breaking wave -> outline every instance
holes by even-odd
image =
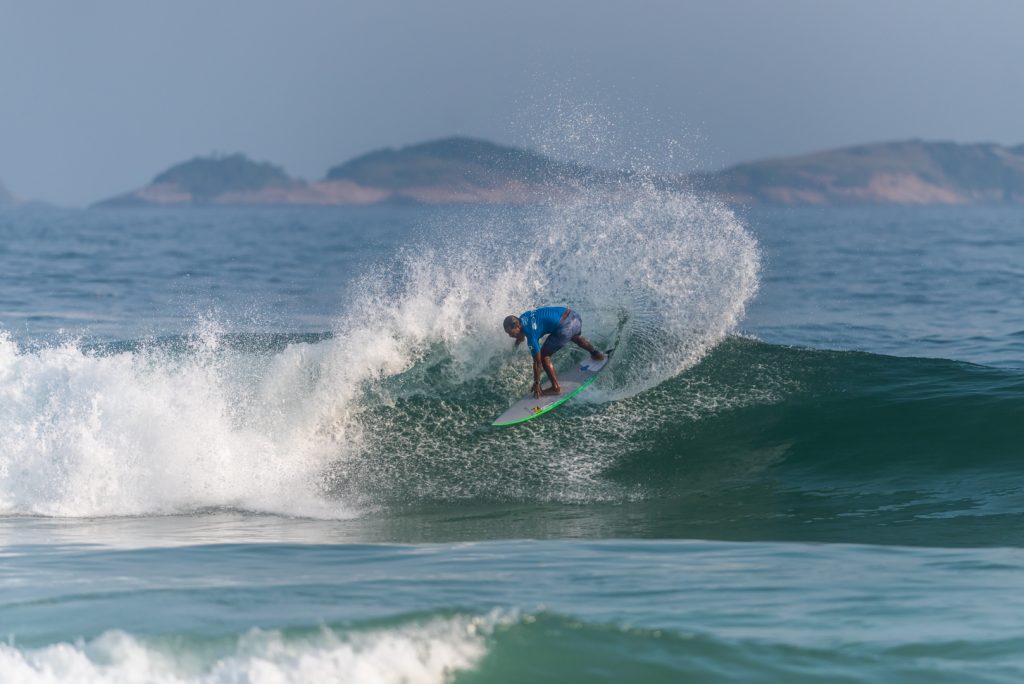
[[[214,321],[200,321],[194,333],[181,339],[144,341],[99,347],[76,341],[30,349],[0,337],[0,513],[74,517],[174,513],[223,508],[328,518],[349,517],[411,493],[432,499],[467,497],[590,500],[622,495],[621,487],[600,477],[644,426],[651,429],[660,422],[649,406],[632,400],[696,364],[735,329],[758,285],[758,245],[732,211],[716,201],[659,189],[636,177],[613,189],[585,190],[528,211],[482,212],[454,225],[426,226],[424,237],[374,267],[352,288],[331,334],[310,338],[226,335]],[[547,304],[566,304],[582,313],[585,334],[597,343],[618,348],[615,362],[570,417],[585,424],[566,433],[564,421],[552,420],[517,433],[491,431],[489,421],[526,386],[529,359],[513,352],[499,325],[504,315]],[[441,477],[456,470],[482,475],[479,479]],[[619,405],[601,415],[599,407]]]

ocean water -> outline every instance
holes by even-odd
[[[1020,682],[1024,676],[1024,214],[1021,208],[732,209],[700,195],[671,195],[640,183],[612,194],[594,192],[530,207],[0,210],[0,682],[519,682],[523,681]],[[542,419],[502,430],[488,424],[529,385],[529,361],[500,331],[503,315],[552,302],[580,310],[588,338],[618,350],[612,366],[581,396]]]

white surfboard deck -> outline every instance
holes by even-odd
[[[608,364],[614,349],[604,351],[605,359],[597,362],[589,357],[568,369],[557,374],[562,393],[555,395],[543,395],[539,398],[534,397],[532,391],[495,419],[492,426],[505,426],[523,422],[543,414],[566,402],[589,385]]]

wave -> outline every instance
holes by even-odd
[[[594,523],[608,534],[671,537],[878,540],[900,543],[1020,543],[1019,520],[1024,514],[1024,470],[1019,468],[1024,381],[1020,372],[938,359],[901,358],[866,353],[791,348],[734,336],[722,342],[697,365],[647,391],[610,401],[599,391],[547,417],[512,431],[494,431],[482,426],[485,417],[500,410],[510,391],[498,382],[446,386],[439,380],[430,384],[432,393],[406,393],[366,413],[367,440],[376,447],[332,476],[337,490],[400,507],[461,502],[547,502],[612,504],[607,521]],[[627,525],[617,518],[645,520]]]
[[[646,681],[714,680],[771,681],[812,678],[864,681],[905,677],[909,671],[922,680],[1012,681],[1020,673],[1011,665],[1023,645],[1019,637],[946,642],[908,638],[895,645],[863,641],[853,644],[788,643],[782,638],[749,638],[601,624],[553,613],[494,612],[483,615],[448,615],[391,619],[388,624],[325,626],[319,629],[253,630],[242,635],[205,638],[189,635],[142,637],[110,630],[91,640],[28,649],[0,643],[0,667],[11,679],[25,683],[67,681],[103,683],[135,681],[208,684],[245,681],[324,681],[361,683],[479,681]]]
[[[504,618],[497,616],[462,616],[416,621],[386,629],[254,630],[240,636],[205,639],[186,636],[140,638],[122,631],[109,631],[87,642],[54,644],[36,649],[21,649],[11,645],[0,645],[0,668],[11,680],[27,684],[64,681],[104,683],[109,682],[163,682],[175,684],[262,681],[318,681],[370,683],[447,682],[453,674],[475,667],[486,651],[484,637]]]
[[[592,398],[612,403],[634,397],[694,365],[736,326],[758,283],[759,256],[755,242],[735,215],[719,202],[649,187],[639,180],[611,194],[604,190],[556,201],[529,213],[485,214],[489,224],[439,225],[355,282],[330,335],[304,340],[229,336],[212,320],[199,320],[193,334],[181,338],[92,347],[79,341],[27,348],[0,336],[0,513],[78,517],[180,513],[219,507],[322,518],[345,518],[387,503],[411,491],[428,498],[476,496],[585,499],[604,496],[598,475],[608,464],[609,449],[507,462],[489,494],[472,478],[447,481],[436,476],[460,468],[484,475],[492,468],[475,460],[495,444],[491,457],[508,451],[510,435],[487,434],[485,426],[509,398],[522,391],[525,354],[514,355],[499,325],[505,315],[541,305],[561,302],[583,312],[585,333],[597,342],[618,347],[617,362]]]
[[[1024,413],[1024,378],[1020,372],[951,361],[784,347],[742,337],[728,337],[691,368],[653,388],[615,399],[617,387],[600,387],[549,416],[513,429],[495,430],[488,423],[523,383],[526,360],[507,355],[492,375],[467,375],[447,347],[435,344],[407,370],[365,382],[349,415],[308,413],[323,397],[320,383],[340,340],[336,336],[204,335],[111,347],[66,346],[25,352],[8,340],[0,346],[0,408],[9,428],[0,437],[6,456],[0,482],[7,513],[74,516],[167,513],[226,508],[339,518],[410,507],[511,502],[615,503],[664,502],[653,513],[679,526],[650,528],[660,536],[763,536],[766,521],[892,524],[909,518],[1021,516],[1020,424]],[[359,435],[354,447],[342,440],[345,435]]]
[[[645,456],[670,458],[670,453],[734,453],[756,449],[773,449],[788,469],[834,481],[846,476],[909,472],[921,475],[968,467],[981,468],[1015,464],[1019,457],[1020,420],[1024,415],[1024,376],[1018,371],[941,359],[895,357],[861,352],[818,350],[773,345],[747,338],[732,338],[718,347],[701,365],[635,400],[638,404],[659,406],[672,414],[651,440],[657,446]]]

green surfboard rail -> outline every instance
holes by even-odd
[[[497,427],[513,425],[527,421],[542,415],[559,406],[575,396],[595,380],[597,376],[596,374],[589,378],[574,391],[558,401],[528,416],[511,421],[500,423],[495,422],[491,425]]]

